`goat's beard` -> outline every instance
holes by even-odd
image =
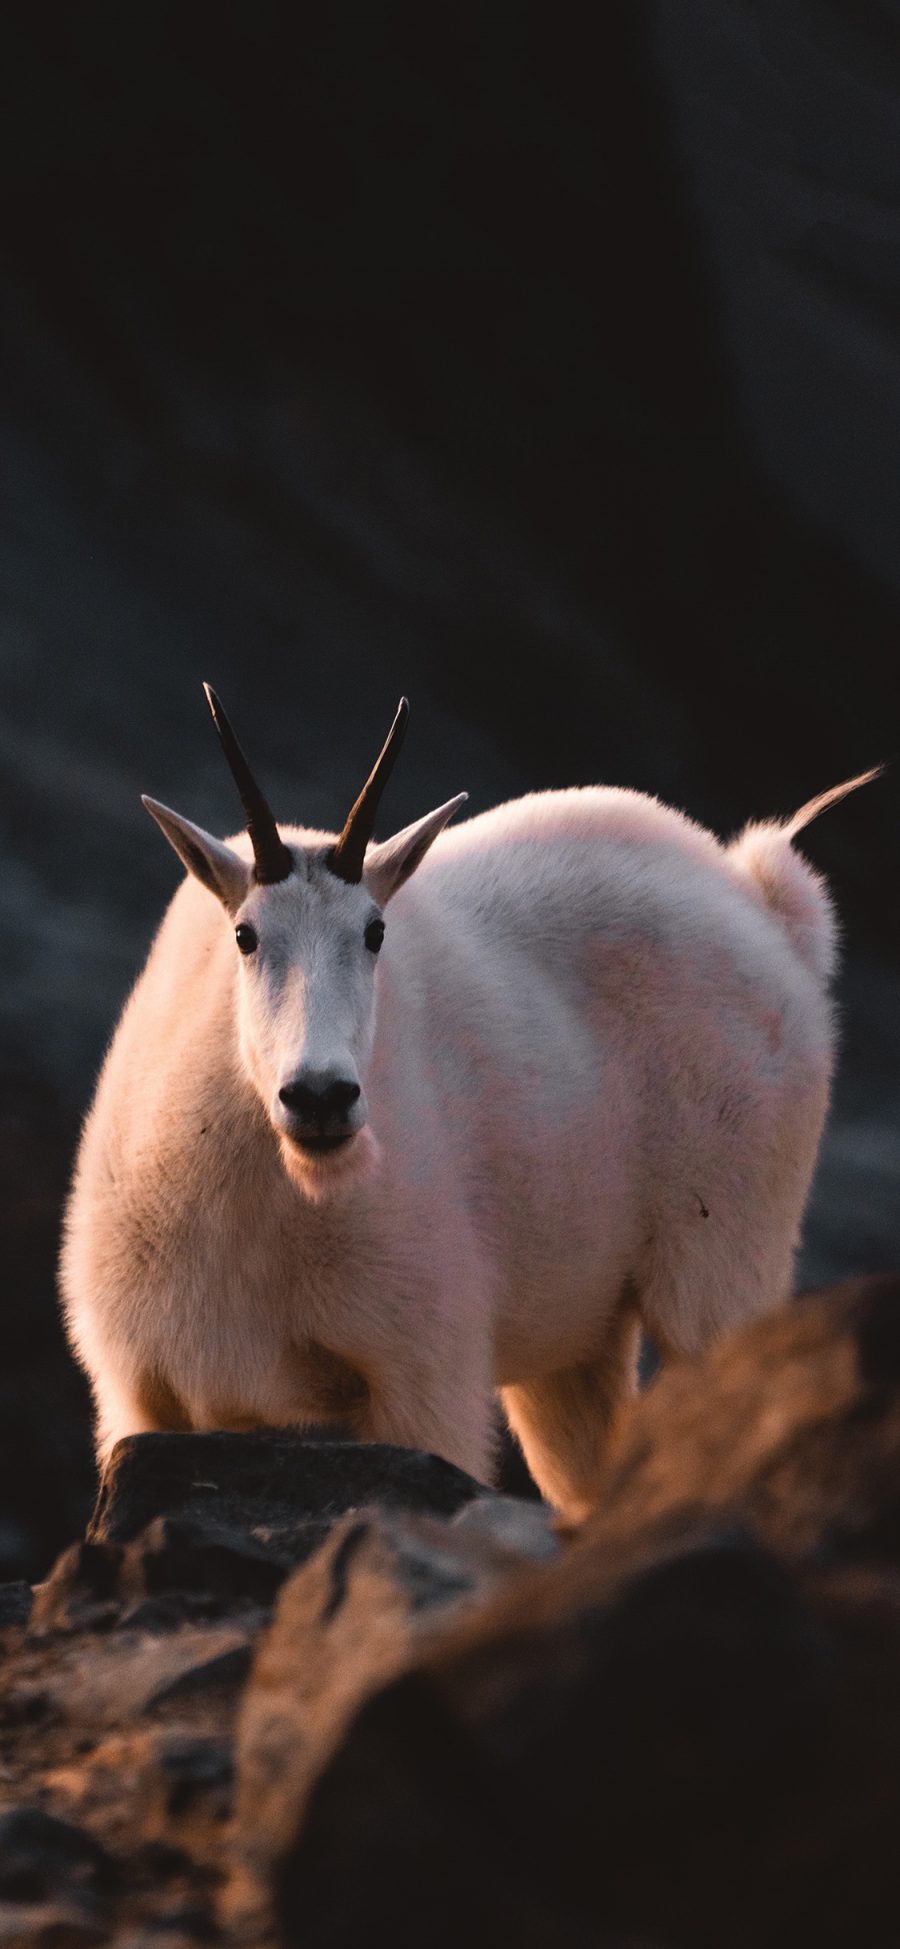
[[[381,1149],[369,1126],[365,1126],[340,1147],[317,1154],[306,1152],[284,1135],[280,1135],[280,1151],[285,1172],[295,1186],[310,1202],[321,1203],[337,1199],[353,1191],[361,1181],[370,1177],[376,1168]]]

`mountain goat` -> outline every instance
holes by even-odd
[[[595,1499],[618,1410],[632,1386],[641,1325],[664,1355],[697,1352],[721,1329],[771,1306],[790,1291],[792,1260],[826,1110],[834,1039],[828,995],[836,932],[824,884],[791,848],[806,822],[875,773],[834,788],[785,823],[751,826],[729,847],[676,811],[632,790],[592,787],[525,796],[445,832],[465,793],[380,844],[371,843],[377,805],[406,728],[406,700],[340,836],[277,825],[214,693],[209,704],[244,805],[247,833],[223,843],[153,800],[143,801],[187,868],[117,1029],[84,1130],[65,1226],[61,1279],[69,1338],[94,1387],[100,1462],[119,1438],[135,1431],[339,1423],[360,1438],[420,1446],[490,1479],[496,1389],[544,1496],[575,1518]]]

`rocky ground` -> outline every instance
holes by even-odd
[[[188,1949],[196,1943],[305,1945],[505,1943],[624,1949],[886,1945],[897,1940],[900,1692],[900,1279],[861,1280],[808,1300],[724,1341],[705,1362],[668,1372],[638,1401],[602,1507],[578,1536],[560,1536],[540,1504],[488,1492],[436,1457],[276,1434],[136,1437],[117,1448],[85,1539],[63,1554],[44,1584],[0,1587],[0,1945]]]

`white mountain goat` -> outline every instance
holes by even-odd
[[[641,1324],[664,1355],[695,1353],[722,1329],[772,1306],[790,1291],[794,1251],[825,1114],[834,1045],[829,988],[836,930],[824,883],[792,850],[792,839],[815,814],[876,774],[869,772],[812,801],[788,823],[751,826],[730,846],[656,800],[628,790],[590,787],[524,797],[444,832],[464,793],[381,844],[370,844],[377,806],[406,727],[406,701],[341,835],[277,826],[212,691],[207,696],[244,805],[248,833],[224,844],[151,799],[143,801],[188,869],[121,1019],[86,1123],[66,1222],[61,1277],[69,1335],[96,1394],[98,1458],[132,1431],[341,1423],[360,1438],[420,1446],[490,1479],[495,1389],[543,1494],[573,1518],[595,1499],[616,1414],[632,1386]]]

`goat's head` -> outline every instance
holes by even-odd
[[[365,1081],[375,1030],[375,968],[385,931],[383,910],[394,893],[407,881],[467,794],[456,797],[381,844],[370,844],[379,801],[405,734],[409,705],[402,699],[385,745],[337,840],[307,834],[286,842],[247,764],[219,700],[206,685],[209,704],[244,807],[249,845],[224,844],[180,815],[146,797],[143,802],[187,868],[220,902],[232,931],[239,972],[238,1027],[240,1059],[279,1140],[287,1169],[304,1188],[317,1195],[365,1156],[368,1114]]]

